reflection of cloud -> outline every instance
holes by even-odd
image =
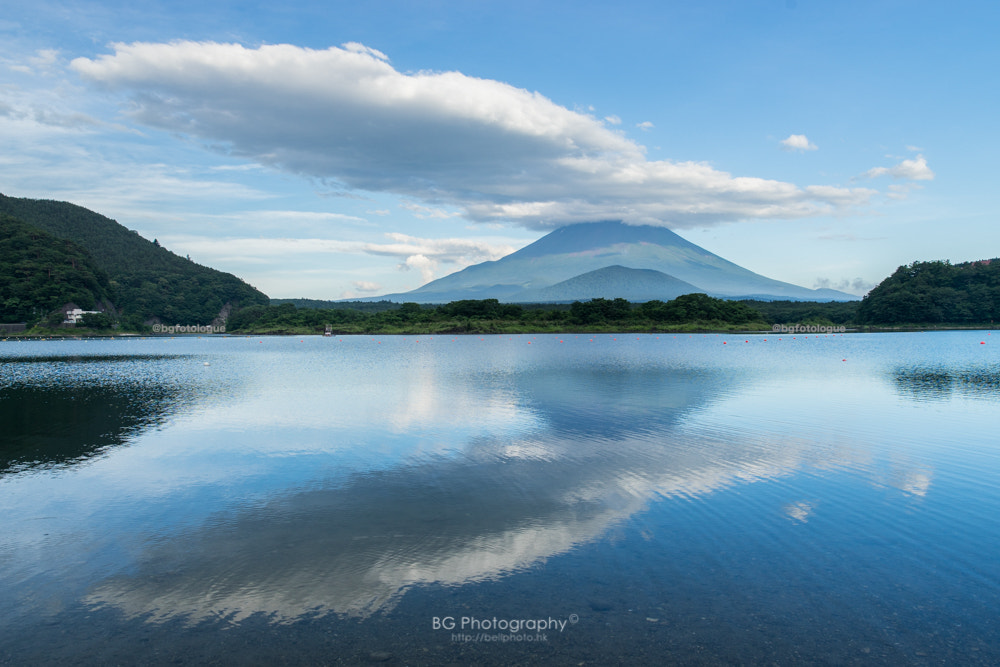
[[[35,537],[9,571],[75,569],[51,577],[76,582],[85,602],[119,609],[133,618],[156,620],[241,619],[258,612],[277,624],[312,614],[337,613],[362,617],[390,609],[413,586],[487,581],[529,568],[601,537],[664,497],[682,502],[734,486],[779,478],[807,467],[830,470],[854,463],[849,452],[820,447],[810,438],[737,427],[721,400],[743,395],[752,376],[697,363],[697,357],[626,354],[609,348],[527,345],[527,338],[495,337],[489,349],[475,336],[442,351],[443,337],[398,338],[381,346],[365,336],[344,341],[319,339],[307,343],[224,339],[196,344],[229,350],[189,377],[174,358],[164,365],[183,386],[196,385],[201,372],[222,374],[239,388],[238,401],[205,401],[169,429],[147,434],[134,447],[105,463],[117,467],[121,477],[94,475],[99,491],[59,497],[52,508],[81,498],[92,506],[112,505],[124,496],[158,509],[107,528],[106,519],[66,531],[56,550],[120,553],[116,560],[92,559],[80,568],[72,556],[52,557],[52,537]],[[886,475],[887,483],[915,496],[928,492],[931,472],[903,463]],[[804,522],[813,515],[815,501],[794,501],[783,509],[790,520]],[[211,486],[226,499],[202,503],[201,490]],[[148,372],[151,364],[137,364],[132,370]]]
[[[355,477],[341,488],[308,491],[277,499],[263,508],[230,521],[213,519],[208,526],[150,548],[141,555],[136,575],[114,576],[93,588],[86,602],[117,607],[134,616],[151,615],[151,620],[225,618],[237,621],[260,611],[276,622],[288,622],[310,611],[366,616],[392,607],[407,588],[425,583],[456,584],[487,580],[529,567],[599,537],[658,497],[692,498],[733,484],[784,475],[804,463],[801,452],[751,452],[742,463],[722,462],[728,442],[705,442],[694,451],[665,449],[659,440],[614,441],[615,455],[602,451],[612,443],[606,439],[582,444],[579,438],[555,439],[542,457],[507,459],[508,443],[478,442],[472,458]],[[567,457],[576,449],[577,461]]]
[[[929,472],[913,471],[909,471],[897,487],[905,492],[922,497],[926,496],[932,481],[931,476]]]
[[[782,476],[810,463],[812,443],[790,439],[743,439],[735,446],[730,434],[709,434],[681,427],[682,417],[732,387],[732,380],[675,368],[613,370],[614,366],[569,368],[557,366],[493,377],[490,383],[477,373],[446,383],[445,372],[415,362],[405,400],[386,401],[385,419],[412,432],[415,425],[451,423],[450,399],[475,385],[472,395],[492,405],[535,414],[515,430],[495,429],[466,439],[460,452],[444,457],[430,452],[390,469],[356,473],[343,481],[285,494],[249,511],[210,519],[205,525],[168,541],[149,542],[131,573],[114,576],[93,587],[86,601],[156,620],[226,618],[236,621],[259,611],[275,622],[289,622],[306,613],[336,613],[364,616],[391,608],[408,588],[426,583],[453,584],[487,580],[530,567],[601,536],[660,497],[691,498],[733,485]],[[487,414],[471,400],[457,411],[458,419],[475,419]],[[299,415],[312,413],[310,406],[300,406]]]
[[[891,462],[887,471],[880,473],[875,479],[876,484],[894,488],[907,494],[921,498],[925,497],[929,492],[933,482],[933,473],[931,468],[904,459]]]
[[[142,569],[149,572],[178,572],[178,577],[114,577],[97,586],[88,598],[90,604],[112,604],[134,615],[153,614],[153,621],[188,616],[194,621],[217,615],[238,620],[261,611],[279,622],[290,621],[310,610],[363,616],[392,607],[407,587],[422,583],[456,584],[480,581],[530,566],[538,560],[567,551],[579,541],[600,535],[610,523],[640,508],[638,500],[625,509],[580,503],[561,503],[553,494],[516,498],[507,489],[518,482],[497,463],[491,466],[492,478],[470,467],[456,467],[454,473],[469,473],[467,480],[448,475],[447,486],[431,484],[437,472],[423,471],[429,477],[394,472],[369,478],[358,478],[343,489],[307,492],[272,503],[264,513],[243,516],[231,524],[220,523],[143,554]]]
[[[803,523],[807,522],[809,517],[813,511],[813,507],[809,502],[801,501],[799,502],[791,503],[784,506],[783,509],[787,516],[793,520]]]

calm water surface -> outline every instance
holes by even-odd
[[[596,335],[246,338],[228,337],[0,342],[0,662],[12,664],[657,664],[672,663],[999,664],[1000,656],[1000,339],[985,331],[859,335]]]

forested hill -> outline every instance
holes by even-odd
[[[51,312],[71,302],[86,310],[95,309],[110,298],[110,287],[108,275],[99,268],[85,249],[72,241],[58,238],[0,212],[0,322],[15,322],[41,319]],[[57,320],[63,320],[59,314]]]
[[[858,308],[857,321],[862,324],[988,324],[1000,318],[1000,258],[955,264],[945,261],[916,262],[899,268],[864,297]]]
[[[0,211],[58,238],[71,240],[88,250],[96,266],[108,274],[110,296],[126,325],[134,327],[153,318],[172,324],[209,324],[227,304],[236,307],[268,304],[268,297],[235,276],[201,265],[175,254],[111,219],[82,207],[64,202],[8,197],[0,194]]]

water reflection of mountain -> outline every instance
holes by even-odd
[[[1000,400],[1000,367],[991,367],[947,369],[925,366],[920,367],[901,367],[894,370],[891,375],[891,380],[897,392],[904,396],[917,400],[946,400],[955,395],[983,399]]]
[[[0,444],[0,474],[83,462],[115,446],[122,445],[144,430],[164,422],[182,406],[191,402],[194,394],[190,386],[162,373],[161,362],[172,357],[153,356],[127,356],[65,356],[6,358],[0,365],[3,375],[0,387],[0,422],[3,426],[3,438]]]
[[[465,444],[462,457],[433,456],[388,470],[354,474],[344,483],[283,494],[251,510],[212,518],[203,526],[166,542],[151,539],[130,573],[111,577],[96,585],[87,599],[91,604],[116,606],[131,615],[153,619],[226,617],[235,620],[260,612],[279,623],[310,613],[334,612],[362,616],[390,608],[407,587],[433,582],[450,585],[486,580],[527,568],[602,535],[659,496],[695,496],[733,483],[783,474],[803,464],[809,444],[773,441],[750,443],[683,432],[682,418],[732,386],[731,376],[663,368],[609,372],[547,369],[511,376],[505,390],[514,392],[523,406],[539,413],[541,426],[497,437],[478,436]]]
[[[632,432],[642,432],[668,425],[690,410],[703,406],[716,397],[733,390],[740,384],[731,373],[711,372],[699,368],[641,367],[620,368],[611,365],[602,367],[553,368],[524,379],[519,389],[528,406],[540,411],[552,429],[561,432],[579,432],[588,437],[619,437]]]

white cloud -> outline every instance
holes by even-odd
[[[452,270],[458,270],[477,263],[499,259],[515,250],[512,246],[497,245],[466,239],[423,239],[399,233],[386,233],[385,236],[396,242],[385,244],[364,243],[361,247],[363,252],[374,255],[395,256],[405,258],[398,266],[401,270],[415,269],[420,271],[423,284],[435,278],[442,262],[449,264]]]
[[[104,122],[78,109],[81,88],[62,84],[46,89],[34,89],[17,86],[0,84],[0,93],[3,97],[0,107],[0,134],[11,134],[18,138],[28,138],[30,144],[37,140],[41,134],[54,130],[63,134],[62,142],[67,135],[79,135],[92,134],[99,130],[110,130],[139,134],[136,130],[127,128],[121,124]],[[38,80],[37,72],[26,66],[23,72],[30,75],[22,78],[33,82]],[[23,71],[16,66],[9,66],[13,71]],[[14,152],[8,145],[8,152]]]
[[[401,270],[409,270],[414,269],[420,271],[421,275],[422,283],[427,283],[434,279],[435,273],[438,268],[438,260],[429,258],[421,254],[417,254],[408,257],[397,266]]]
[[[7,62],[7,67],[11,70],[19,73],[32,75],[43,74],[48,74],[59,62],[59,51],[52,49],[43,49],[36,51],[35,56],[29,56],[22,62]]]
[[[643,131],[647,131],[653,128],[654,124],[649,121],[644,121],[637,124],[636,127]]]
[[[442,261],[459,263],[465,261],[472,263],[498,259],[514,251],[514,247],[504,244],[492,244],[488,242],[457,238],[435,239],[420,238],[400,233],[390,232],[383,235],[392,242],[380,243],[314,238],[231,238],[188,236],[164,237],[170,241],[170,247],[182,247],[185,252],[201,252],[216,255],[231,251],[262,257],[322,253],[359,253],[384,256],[406,257],[419,254]]]
[[[864,173],[861,177],[872,178],[888,175],[895,179],[920,180],[933,180],[935,176],[934,172],[927,166],[927,162],[923,155],[918,155],[913,159],[907,159],[892,167],[879,167],[871,169]]]
[[[923,186],[910,182],[900,184],[890,184],[887,189],[886,196],[892,199],[896,199],[901,200],[906,198],[911,191],[921,189]]]
[[[352,299],[384,291],[384,286],[380,283],[368,281],[351,281],[352,289],[341,291],[340,299]]]
[[[228,172],[244,172],[261,170],[263,165],[251,163],[249,164],[227,165],[216,165],[209,168],[213,171]]]
[[[843,279],[836,281],[826,278],[817,278],[814,283],[813,289],[833,289],[858,295],[862,295],[874,288],[876,284],[859,277],[852,279]]]
[[[416,237],[400,233],[391,232],[384,235],[390,242],[380,243],[314,238],[227,238],[173,235],[164,236],[162,242],[165,247],[179,254],[189,254],[197,260],[219,263],[241,262],[251,264],[265,264],[279,258],[340,253],[369,255],[400,258],[399,268],[404,270],[415,269],[420,271],[424,282],[431,281],[444,263],[452,271],[485,261],[498,259],[516,250],[511,245],[461,238],[429,239]],[[293,217],[288,211],[285,216]]]
[[[454,211],[450,212],[440,208],[429,207],[418,204],[414,202],[404,202],[399,206],[412,212],[415,217],[422,219],[443,219],[460,216],[461,212]]]
[[[39,125],[72,130],[90,129],[99,127],[105,124],[83,113],[64,113],[55,109],[38,106],[26,107],[16,107],[4,104],[0,109],[0,115],[13,121],[25,121]]]
[[[236,44],[175,42],[115,44],[114,54],[73,60],[72,67],[89,81],[129,95],[129,116],[138,123],[224,145],[232,155],[325,181],[342,188],[392,193],[424,201],[431,213],[454,210],[474,221],[515,223],[540,229],[581,221],[621,219],[627,222],[685,227],[748,219],[797,218],[831,213],[868,203],[875,190],[826,186],[799,187],[790,183],[751,177],[735,177],[701,162],[648,161],[643,147],[592,115],[560,107],[540,94],[495,81],[470,77],[457,72],[400,73],[383,54],[356,43],[320,51],[289,45],[267,45],[252,49]],[[654,126],[648,122],[637,125],[642,130]]]
[[[265,209],[235,211],[219,214],[206,214],[202,213],[185,216],[192,224],[188,227],[203,232],[210,229],[230,233],[234,229],[238,229],[240,234],[273,234],[277,229],[282,236],[306,237],[310,234],[322,234],[336,228],[342,232],[346,229],[369,228],[371,224],[364,218],[333,212]]]
[[[790,151],[810,151],[817,150],[818,146],[809,141],[806,135],[802,135],[792,134],[787,138],[779,142],[781,145],[783,150]]]
[[[609,124],[614,125],[619,125],[622,123],[621,118],[616,115],[610,115],[606,116],[604,120]]]

